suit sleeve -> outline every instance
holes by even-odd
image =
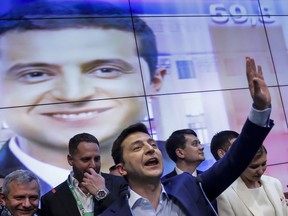
[[[108,187],[109,193],[107,197],[106,196],[103,200],[97,201],[95,198],[95,202],[94,215],[98,215],[108,208],[111,204],[123,196],[124,192],[128,190],[128,185],[126,181],[123,177],[115,176],[107,174],[102,173],[102,174],[105,179],[105,182],[107,189]]]

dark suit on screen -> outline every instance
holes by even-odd
[[[41,216],[81,216],[81,215],[78,209],[76,201],[73,195],[68,186],[67,181],[65,181],[44,195],[41,199]],[[115,200],[119,198],[122,195],[123,191],[127,190],[127,184],[126,180],[122,177],[103,173],[100,174],[105,178],[105,183],[107,188],[110,192],[108,196],[104,200],[99,202],[95,198],[94,201],[95,202],[94,209],[94,215],[98,215],[99,212],[101,212]]]
[[[12,172],[13,171],[20,169],[28,170],[32,171],[27,167],[13,154],[9,148],[9,141],[7,141],[3,146],[1,149],[0,154],[0,175],[5,176]],[[51,189],[51,186],[46,182],[38,176],[37,176],[40,182],[41,192],[41,194],[45,194],[47,192]]]
[[[224,158],[216,162],[212,167],[205,171],[196,178],[189,174],[184,172],[183,174],[172,177],[162,182],[163,185],[169,197],[177,203],[187,216],[212,216],[211,211],[203,195],[199,186],[199,181],[200,181],[207,196],[210,201],[214,200],[219,195],[231,184],[236,180],[248,165],[261,145],[271,129],[273,125],[273,121],[270,121],[270,127],[261,127],[256,125],[249,120],[247,120],[238,139],[234,143],[224,157]],[[125,216],[132,216],[127,199],[123,199],[122,201],[116,202],[101,214],[101,216]]]

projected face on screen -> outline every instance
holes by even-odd
[[[143,85],[150,86],[151,91],[157,90],[160,78],[157,83],[155,77],[150,85],[149,68],[144,59],[140,58],[143,73],[145,73],[145,84],[141,85],[142,81],[133,33],[110,29],[106,30],[99,28],[91,28],[75,29],[71,28],[57,31],[44,30],[40,31],[35,30],[17,33],[8,33],[2,36],[0,49],[2,61],[3,87],[2,106],[25,105],[32,105],[22,108],[4,110],[4,121],[18,134],[30,141],[26,148],[27,152],[49,148],[63,148],[67,152],[67,140],[76,134],[82,131],[96,134],[101,144],[102,152],[107,144],[111,144],[115,136],[123,126],[142,120],[146,113],[145,99],[138,96],[143,94]],[[43,157],[38,153],[38,158]]]
[[[108,142],[119,129],[119,125],[128,125],[132,122],[138,121],[145,116],[145,102],[142,98],[133,96],[143,95],[143,87],[139,85],[142,81],[136,49],[132,33],[115,30],[91,29],[66,29],[55,31],[30,31],[19,33],[8,33],[1,37],[2,46],[0,48],[2,60],[3,86],[4,92],[2,104],[6,106],[21,105],[32,105],[25,108],[15,109],[6,109],[5,114],[5,122],[19,134],[27,138],[36,145],[47,145],[55,147],[66,147],[67,140],[81,130],[96,134],[101,143]],[[149,74],[149,68],[142,58],[142,71]],[[150,83],[150,77],[146,75],[146,86]],[[122,100],[121,97],[128,97]]]
[[[131,18],[107,19],[88,19],[81,19],[32,20],[19,26],[13,26],[12,22],[7,21],[8,26],[15,29],[5,31],[0,35],[1,73],[1,107],[11,107],[1,111],[2,119],[10,130],[16,135],[17,139],[8,141],[9,145],[4,145],[8,152],[19,152],[16,156],[24,165],[29,166],[31,159],[38,161],[35,169],[40,166],[39,162],[70,169],[66,160],[67,150],[67,144],[70,138],[79,133],[86,132],[95,135],[101,144],[101,150],[103,169],[108,168],[112,163],[110,152],[111,145],[122,129],[133,123],[141,121],[147,116],[147,98],[144,94],[153,94],[160,89],[165,70],[156,69],[155,64],[149,60],[150,56],[146,54],[151,48],[145,45],[145,39],[136,39],[131,26]],[[94,5],[95,10],[101,14],[101,4]],[[155,37],[148,26],[144,27],[148,30],[152,41]],[[143,49],[137,49],[136,40]],[[144,21],[140,21],[142,30]]]

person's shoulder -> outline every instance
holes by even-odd
[[[0,205],[0,216],[4,208],[4,206]]]
[[[11,215],[11,214],[8,209],[1,205],[0,208],[0,215],[2,216],[6,216],[7,214],[7,216]]]
[[[53,188],[49,191],[43,195],[41,199],[50,199],[48,198],[52,197],[57,194],[63,192],[64,188],[69,188],[66,179],[65,181],[61,183],[55,187]]]
[[[170,186],[174,187],[176,185],[180,185],[182,184],[183,186],[188,183],[191,185],[197,182],[197,181],[196,177],[195,177],[190,174],[186,172],[181,173],[183,174],[176,175],[172,177],[168,178],[165,180],[163,181],[162,179],[162,184],[165,186]],[[191,184],[189,183],[193,183]]]
[[[281,185],[281,184],[280,180],[274,177],[266,175],[262,175],[261,177],[261,181],[265,183],[268,182],[269,182],[270,185],[270,182],[275,183],[273,184]]]
[[[174,168],[171,172],[165,175],[161,178],[162,181],[166,181],[168,179],[177,175],[176,171],[175,170]]]
[[[106,173],[101,172],[102,177],[104,177],[105,181],[108,181],[120,184],[127,184],[127,182],[124,177],[120,176],[118,176]]]
[[[119,180],[120,179],[124,179],[124,177],[110,174],[108,173],[101,172],[101,176],[103,176],[106,180],[106,178]]]

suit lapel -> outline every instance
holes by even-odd
[[[75,198],[74,198],[72,193],[69,188],[67,182],[65,182],[67,181],[63,182],[59,188],[59,192],[57,193],[57,197],[59,200],[59,202],[62,202],[63,210],[64,210],[63,215],[76,216],[81,216],[79,211],[77,205]]]
[[[239,176],[236,181],[232,184],[232,188],[238,196],[239,198],[244,204],[247,208],[252,214],[253,215],[257,215],[257,207],[256,209],[254,204],[253,206],[254,200],[253,198],[248,191],[249,190],[243,181]]]
[[[278,192],[277,194],[277,189],[275,184],[267,178],[265,177],[267,176],[262,176],[262,181],[261,181],[268,198],[274,207],[276,214],[277,215],[281,215],[283,214],[282,209],[283,209],[281,205],[281,201]]]
[[[110,191],[111,190],[113,186],[111,180],[110,176],[105,173],[101,173],[102,177],[105,179],[105,183],[106,189],[107,187]]]
[[[113,215],[117,216],[119,215],[132,216],[132,213],[129,206],[128,202],[129,201],[124,198],[120,201],[119,202],[115,202],[111,205],[110,205],[108,209],[107,209],[101,214],[98,216],[113,216]]]

